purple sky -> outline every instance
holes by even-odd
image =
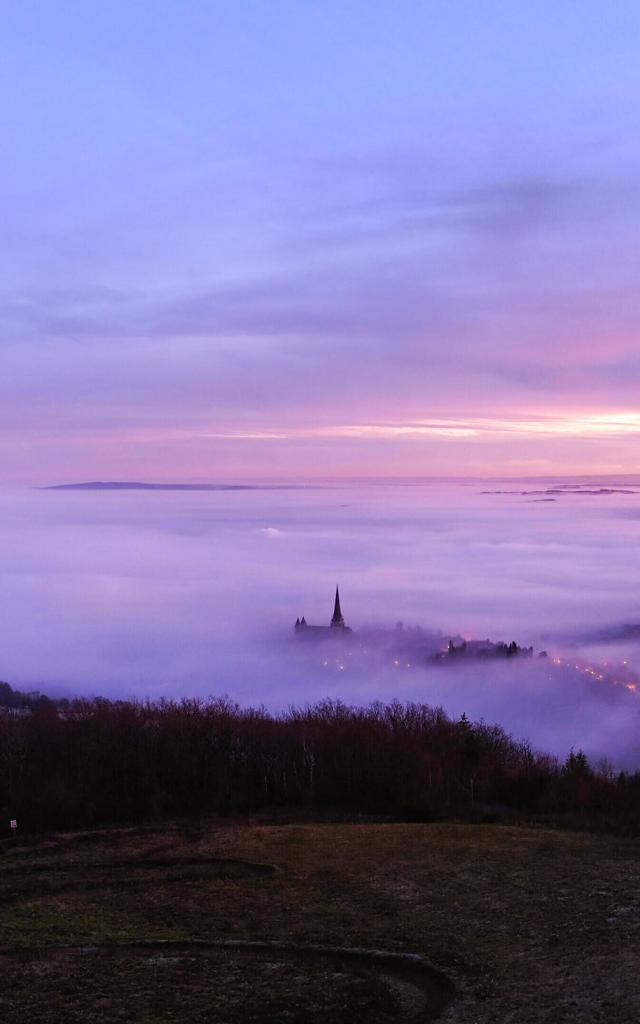
[[[620,473],[638,470],[639,396],[640,10],[634,2],[385,2],[141,2],[87,5],[76,0],[24,0],[3,13],[0,112],[3,127],[1,292],[0,473],[4,481],[49,482],[93,477],[191,480],[328,475]]]

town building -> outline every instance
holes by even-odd
[[[325,626],[308,624],[304,615],[297,619],[294,627],[296,636],[305,639],[319,639],[342,636],[352,633],[351,627],[346,626],[344,618],[341,611],[339,591],[338,585],[336,588],[333,615],[329,624]]]

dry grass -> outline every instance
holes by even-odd
[[[440,825],[369,825],[222,826],[213,823],[198,833],[170,829],[108,833],[36,852],[15,850],[0,858],[1,947],[7,948],[100,943],[135,939],[245,939],[355,946],[422,953],[455,981],[460,991],[442,1019],[463,1024],[578,1024],[635,1024],[640,1018],[640,986],[636,968],[640,955],[640,843],[599,836],[490,826]],[[403,1011],[403,995],[353,968],[338,972],[328,964],[285,964],[274,958],[235,958],[227,954],[204,961],[187,956],[128,959],[116,952],[111,956],[0,963],[0,1011],[3,1021],[95,1020],[249,1022],[264,1020],[337,1022],[399,1020]],[[273,863],[283,870],[271,876],[205,862],[214,857]],[[64,1014],[52,993],[62,991],[67,1002]]]
[[[246,961],[224,953],[206,959],[186,954],[157,955],[151,952],[143,957],[131,957],[121,952],[105,957],[92,954],[83,957],[61,956],[51,961],[31,961],[15,964],[0,999],[3,1020],[27,1020],[36,1024],[84,1024],[88,1022],[121,1021],[154,1024],[159,1021],[200,1021],[217,1024],[240,1019],[247,1024],[269,1020],[316,1022],[347,1020],[343,1007],[348,1006],[352,1018],[380,1022],[394,1019],[397,1007],[392,995],[383,984],[369,977],[330,969],[311,969],[305,964],[266,958],[255,959],[248,968]]]

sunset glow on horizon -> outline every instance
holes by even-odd
[[[579,413],[449,419],[418,420],[409,422],[342,423],[313,426],[300,422],[274,428],[261,426],[214,429],[199,424],[170,427],[113,426],[86,430],[79,439],[51,433],[30,443],[21,440],[20,451],[29,451],[36,466],[42,456],[45,461],[43,478],[24,477],[24,483],[51,482],[49,454],[64,451],[65,472],[79,479],[100,476],[104,479],[199,481],[222,479],[306,479],[360,475],[385,478],[446,475],[500,477],[571,475],[630,476],[638,471],[636,444],[640,430],[640,414],[627,411],[614,413]],[[13,441],[1,443],[10,460]],[[88,452],[92,453],[92,463],[85,462]]]

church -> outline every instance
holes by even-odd
[[[344,618],[341,611],[339,590],[337,585],[336,588],[333,615],[329,625],[325,626],[319,626],[309,625],[304,617],[296,619],[295,626],[295,632],[296,636],[306,639],[320,639],[328,637],[337,637],[352,633],[351,628],[345,625]]]

